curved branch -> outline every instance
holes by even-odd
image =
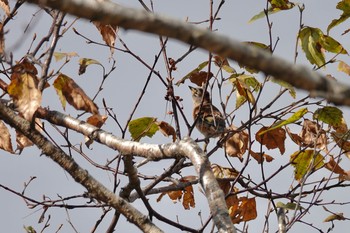
[[[280,58],[273,56],[269,53],[248,45],[245,45],[226,36],[177,20],[172,19],[141,10],[134,9],[121,6],[110,1],[84,0],[27,0],[27,2],[54,8],[73,15],[95,21],[100,21],[107,24],[117,25],[126,29],[132,29],[165,36],[176,39],[195,46],[200,47],[209,51],[234,60],[242,64],[261,71],[276,78],[287,82],[298,88],[309,91],[312,97],[322,97],[336,104],[350,105],[350,87],[327,78],[323,75],[303,66],[295,65]]]
[[[29,122],[15,114],[13,110],[0,103],[0,118],[27,137],[41,149],[43,154],[52,159],[71,175],[76,182],[84,186],[92,197],[111,206],[124,215],[127,219],[138,227],[144,232],[163,232],[162,230],[152,223],[148,217],[144,215],[125,200],[119,197],[109,190],[102,184],[89,174],[86,170],[82,168],[69,156],[39,133],[38,131],[31,127]]]
[[[226,204],[224,194],[219,185],[211,169],[209,160],[204,152],[194,140],[188,137],[178,142],[158,145],[135,142],[124,140],[84,122],[65,115],[56,111],[49,111],[39,107],[36,115],[47,120],[51,123],[69,128],[87,136],[111,148],[119,151],[125,154],[132,154],[145,157],[151,160],[157,160],[167,158],[181,158],[186,157],[190,159],[200,179],[201,185],[205,193],[215,224],[220,232],[228,232],[237,233],[231,221]],[[122,198],[117,196],[88,174],[88,172],[80,167],[75,161],[61,150],[55,146],[37,131],[31,128],[29,122],[15,114],[13,110],[0,103],[0,118],[26,136],[42,150],[42,152],[52,159],[70,174],[76,181],[84,186],[91,194],[95,198],[109,204],[125,215],[128,220],[133,223],[146,232],[151,229],[155,232],[161,232],[147,217],[143,215]]]

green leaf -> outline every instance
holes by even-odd
[[[259,133],[259,135],[261,135],[271,130],[276,129],[289,124],[293,123],[297,121],[305,115],[308,111],[308,109],[307,108],[303,108],[301,109],[300,109],[296,112],[290,117],[286,120],[279,121],[274,124],[271,126],[266,130]]]
[[[313,117],[313,119],[316,119],[332,126],[339,126],[342,122],[343,117],[343,113],[339,108],[330,106],[325,106],[327,107],[320,108],[315,111]]]
[[[158,125],[156,124],[156,120],[158,119],[151,117],[143,117],[130,121],[129,125],[129,131],[134,141],[138,141],[143,137],[147,136],[148,137],[152,137],[159,129]]]
[[[186,79],[190,78],[192,74],[200,71],[205,67],[208,65],[208,61],[203,61],[205,62],[200,63],[197,68],[196,68],[190,72],[176,83],[175,85],[179,86],[179,85],[184,83]]]
[[[312,170],[316,170],[324,166],[324,160],[323,156],[320,153],[314,154],[317,153],[313,150],[306,150],[304,151],[298,151],[292,154],[290,158],[291,163],[294,168],[295,168],[294,173],[295,179],[299,181],[303,178],[305,174]]]
[[[309,27],[305,27],[300,31],[298,36],[301,42],[301,46],[306,55],[307,58],[311,64],[316,64],[319,68],[325,64],[325,56],[323,50],[334,53],[347,54],[347,52],[341,44],[337,41],[328,35],[324,35],[320,29],[316,28]]]
[[[333,21],[328,25],[327,30],[327,34],[328,34],[330,30],[334,27],[347,20],[350,16],[350,1],[348,0],[342,0],[337,4],[336,8],[342,11],[344,11],[338,19],[331,20]]]
[[[325,63],[325,58],[324,54],[321,49],[322,47],[320,43],[323,34],[321,30],[317,28],[305,27],[299,33],[298,37],[299,37],[301,42],[301,46],[307,58],[311,64],[315,64],[319,67],[323,66]]]
[[[326,35],[323,35],[320,42],[323,48],[329,52],[335,53],[338,54],[338,53],[343,54],[347,54],[347,52],[340,43],[331,37]]]

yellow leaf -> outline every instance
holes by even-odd
[[[96,64],[99,65],[103,67],[101,63],[96,60],[88,58],[82,58],[80,59],[79,60],[79,75],[80,75],[86,72],[87,65],[88,66],[92,64]]]
[[[290,203],[290,202],[285,204],[281,202],[278,202],[276,205],[276,207],[285,209],[294,210],[301,210],[302,208],[303,207],[299,206],[299,204],[295,203]]]
[[[339,61],[338,68],[338,70],[343,72],[348,75],[350,75],[350,66],[344,62],[343,61]]]
[[[304,176],[306,174],[311,171],[316,170],[324,166],[324,159],[322,155],[318,153],[313,150],[307,150],[303,151],[298,151],[294,153],[290,156],[290,160],[292,165],[296,169],[294,170],[295,178],[296,180],[300,181]]]
[[[66,58],[66,60],[70,59],[72,57],[76,57],[79,55],[75,52],[70,52],[66,53],[62,52],[54,52],[53,57],[54,55],[55,60],[58,61],[63,60],[61,59]]]
[[[320,29],[316,28],[308,27],[304,27],[299,33],[298,37],[300,38],[302,48],[305,53],[307,58],[311,64],[314,64],[320,67],[325,65],[325,58],[323,50],[334,53],[347,54],[347,52],[341,44],[337,41],[328,35],[324,35]]]
[[[344,217],[343,213],[335,213],[337,214],[333,214],[329,216],[325,219],[324,220],[323,222],[330,222],[336,220],[346,220]]]

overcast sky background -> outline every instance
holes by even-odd
[[[34,148],[28,148],[19,156],[0,151],[0,183],[19,192],[23,191],[23,185],[32,175],[37,177],[26,191],[26,195],[41,200],[43,195],[58,200],[57,194],[63,197],[82,193],[86,190],[78,185],[56,164],[43,156]],[[129,55],[115,50],[114,57],[117,61],[117,68],[107,80],[103,90],[96,100],[97,105],[102,108],[102,98],[106,99],[108,106],[112,107],[121,123],[125,124],[149,73],[145,67]],[[264,18],[248,25],[250,18],[264,9],[266,1],[248,0],[241,1],[227,0],[219,15],[223,19],[214,23],[214,27],[220,33],[242,41],[255,41],[268,44],[269,40],[267,24]],[[9,52],[13,52],[15,60],[19,60],[27,52],[34,34],[38,35],[34,45],[47,33],[51,22],[45,13],[34,6],[26,4],[20,10],[14,21],[7,25],[6,46]],[[24,232],[23,225],[32,225],[39,233],[44,224],[36,224],[43,210],[29,210],[22,199],[0,188],[0,228],[2,232]],[[280,39],[275,54],[293,62],[296,37],[299,23],[299,12],[296,6],[292,10],[271,15],[273,39]],[[199,210],[206,221],[208,211],[206,200],[195,185],[196,209],[189,211],[184,211],[181,203],[174,204],[166,195],[159,204],[155,202],[158,195],[148,196],[151,202],[159,212],[174,220],[176,215],[179,222],[196,228],[200,226]],[[156,12],[179,19],[194,21],[201,21],[207,19],[209,14],[209,2],[201,0],[153,0]],[[164,100],[166,90],[156,77],[152,77],[151,82],[140,107],[134,117],[151,116],[172,123],[171,118],[165,114],[170,109]],[[332,19],[338,18],[341,12],[335,9],[338,0],[321,1],[317,0],[303,0],[305,7],[303,18],[303,25],[320,28],[324,33]],[[110,52],[108,48],[91,44],[86,44],[84,39],[70,31],[60,40],[56,51],[67,52],[77,52],[80,57],[92,58],[101,62],[108,70],[111,64],[108,60]],[[157,36],[120,29],[119,35],[134,53],[151,65],[160,49],[159,41]],[[73,58],[61,71],[73,78],[91,98],[95,94],[102,78],[101,66],[89,66],[85,75],[78,76],[78,58]],[[79,232],[89,232],[102,213],[100,209],[84,210],[69,210],[70,219]],[[208,52],[198,50],[181,62],[174,74],[176,81],[181,78],[208,58]],[[62,232],[74,232],[67,222],[68,217],[65,210],[52,208],[46,214],[46,219],[51,214],[50,227],[45,232],[55,232],[62,223]],[[92,175],[109,188],[113,187],[113,177],[103,171],[94,168],[78,155],[74,153],[74,157],[82,167],[88,169]],[[92,150],[83,149],[96,162],[103,164],[109,159],[113,159],[118,153],[95,143]],[[285,156],[280,156],[277,150],[267,152],[275,157],[275,161],[265,166],[268,173],[275,171],[279,165],[287,162],[289,155],[298,149],[288,141]],[[271,180],[270,188],[280,191],[287,191],[293,180],[293,169],[286,169],[281,177]],[[95,27],[86,20],[80,19],[73,26],[77,31],[101,43],[101,37]],[[322,223],[323,219],[329,215],[319,207],[313,207],[304,220],[312,222],[326,231],[331,223]],[[249,221],[249,232],[261,232],[267,207],[266,200],[257,199],[259,221]],[[44,93],[42,106],[64,112],[53,88],[48,88]],[[175,89],[175,93],[183,98],[184,112],[191,118],[192,100],[186,84]],[[168,57],[177,58],[187,51],[188,46],[172,39],[167,46]],[[159,174],[173,162],[172,161],[152,163],[140,168],[140,172],[150,175]],[[332,30],[330,35],[340,41],[346,49],[350,50],[349,35],[339,36],[350,25],[346,22]],[[349,201],[349,189],[340,189],[325,194],[324,200]],[[346,75],[336,71],[336,64],[329,66],[321,72],[334,74],[339,81],[348,83]],[[122,218],[115,232],[130,232],[137,229]],[[102,128],[119,136],[120,132],[111,118]],[[260,175],[253,172],[260,167],[253,160],[246,173],[260,181]],[[224,166],[228,166],[220,150],[209,159]],[[237,114],[235,121],[237,125],[243,120],[247,119],[247,110],[243,107]],[[263,93],[267,103],[280,89],[276,86]],[[157,133],[156,137],[144,141],[154,143],[165,143],[171,141]],[[345,221],[336,223],[335,232],[346,232],[349,224]],[[290,232],[304,232],[313,229],[297,223]],[[116,1],[123,5],[140,8],[139,2],[135,0]],[[104,232],[112,216],[112,210],[97,232]],[[278,229],[274,216],[270,216],[270,231],[274,232]],[[165,63],[161,60],[156,68],[166,78]],[[71,141],[78,144],[83,141],[83,136],[72,133]],[[309,65],[299,47],[298,63]],[[276,108],[293,100],[286,95],[277,103]],[[339,207],[331,210],[335,212],[344,212],[345,216],[350,217],[350,210]],[[75,116],[79,113],[68,105],[65,113]],[[179,232],[179,230],[159,224],[167,232]],[[65,143],[57,132],[52,131],[58,143]],[[181,175],[195,175],[193,168],[189,168]],[[137,201],[133,204],[147,214],[141,202]],[[239,168],[243,165],[236,159],[231,162]],[[63,63],[53,61],[55,70]],[[348,108],[343,108],[346,118],[349,116]],[[348,57],[344,56],[340,58],[350,64]],[[201,137],[198,132],[193,132],[192,137]],[[305,92],[298,92],[298,97],[303,96]],[[345,161],[345,170],[350,165]],[[213,97],[214,104],[220,103]],[[67,17],[69,23],[74,17]],[[116,47],[122,47],[117,40]],[[28,31],[24,32],[29,23]],[[230,62],[236,68],[236,63]]]

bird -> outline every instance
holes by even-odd
[[[225,119],[219,109],[213,105],[212,105],[210,96],[208,91],[204,91],[203,88],[198,88],[190,86],[189,87],[192,93],[193,107],[193,118],[196,122],[195,126],[205,137],[206,142],[210,138],[215,138],[220,136],[224,133],[225,129]]]

